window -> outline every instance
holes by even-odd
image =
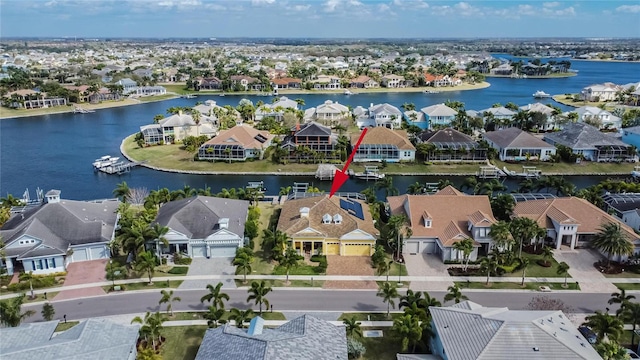
[[[332,217],[328,214],[324,214],[322,220],[323,224],[330,224],[332,219]]]
[[[484,228],[479,228],[479,236],[481,237],[485,237],[486,235],[486,229]]]
[[[55,260],[54,258],[50,258],[52,259],[48,259],[48,268],[54,268],[56,267]]]
[[[427,228],[431,228],[432,224],[432,220],[430,219],[426,219],[425,222],[425,227]]]

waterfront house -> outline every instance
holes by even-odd
[[[232,87],[246,91],[250,89],[255,90],[260,90],[263,88],[260,86],[259,88],[255,88],[256,85],[260,85],[259,79],[244,75],[231,75],[230,79]]]
[[[218,131],[217,125],[218,123],[217,118],[205,116],[200,116],[200,120],[197,125],[190,114],[183,114],[181,110],[179,113],[160,120],[158,124],[145,125],[140,127],[146,145],[165,144],[170,144],[175,142],[184,140],[187,136],[200,136],[205,135],[212,138]]]
[[[276,78],[272,80],[272,87],[275,89],[300,89],[302,85],[302,80],[297,78],[283,77],[279,78]]]
[[[427,129],[429,124],[429,123],[426,119],[425,114],[421,111],[410,110],[403,113],[403,119],[410,125],[416,126],[422,129]]]
[[[204,160],[245,161],[248,159],[262,159],[265,150],[270,146],[274,136],[267,131],[259,131],[248,125],[238,125],[228,130],[221,130],[218,135],[204,143],[198,150],[198,159]]]
[[[640,126],[636,126],[632,127],[622,128],[622,135],[621,140],[625,143],[633,146],[637,149],[640,149]]]
[[[421,111],[424,115],[425,119],[428,124],[428,129],[433,129],[436,127],[449,127],[454,120],[457,114],[457,111],[441,103],[434,105],[422,108]]]
[[[536,129],[542,131],[552,131],[563,128],[562,127],[559,122],[560,118],[556,110],[544,104],[538,102],[536,103],[527,105],[519,107],[519,111],[524,111],[533,117],[539,116],[544,119],[544,123]]]
[[[556,152],[556,147],[547,143],[540,139],[518,128],[508,128],[500,130],[485,133],[483,137],[491,147],[495,148],[498,152],[500,161],[516,161],[535,160],[548,161]]]
[[[317,107],[313,107],[306,110],[304,115],[305,121],[313,121],[311,120],[319,121],[325,123],[330,123],[334,121],[338,121],[343,120],[349,116],[349,110],[347,106],[334,102],[330,100],[326,100],[323,104],[318,105]]]
[[[640,253],[640,238],[631,227],[617,219],[588,201],[577,197],[565,197],[561,198],[534,200],[518,201],[513,211],[513,217],[526,217],[536,221],[540,227],[546,229],[546,240],[556,249],[560,249],[562,245],[572,249],[578,247],[589,247],[589,243],[602,226],[609,223],[615,223],[619,224],[624,237],[634,245],[634,253]],[[612,260],[625,260],[626,256],[621,258],[613,257]]]
[[[640,231],[640,193],[606,193],[602,198],[605,205],[604,210],[631,227],[637,232]]]
[[[468,300],[446,307],[428,307],[431,314],[431,328],[434,334],[429,341],[433,356],[439,359],[454,360],[484,360],[507,359],[536,360],[545,359],[582,360],[597,360],[601,359],[598,353],[571,321],[561,310],[511,310],[507,308],[485,307]]]
[[[29,360],[33,359],[48,360],[70,359],[79,360],[113,359],[126,360],[136,360],[137,354],[137,344],[140,325],[124,325],[105,319],[91,318],[82,321],[69,329],[62,331],[57,331],[57,327],[61,324],[60,320],[22,324],[17,327],[0,328],[0,354],[8,359],[17,360]]]
[[[447,75],[434,75],[429,73],[425,73],[424,75],[425,79],[425,85],[435,87],[450,86],[454,85],[454,83],[451,78]]]
[[[156,96],[165,95],[166,93],[166,88],[162,86],[138,86],[140,87],[136,87],[132,93],[132,95],[135,95],[136,97],[145,96]]]
[[[512,75],[513,71],[513,67],[511,65],[507,63],[503,63],[498,66],[493,68],[490,70],[490,74],[496,76],[508,76]]]
[[[240,121],[241,117],[239,112],[232,107],[231,108],[227,108],[217,105],[217,102],[213,100],[205,100],[204,104],[200,104],[192,107],[202,115],[208,117],[215,124],[219,124],[218,118],[218,114],[229,114],[234,118]]]
[[[471,261],[475,261],[479,254],[487,254],[492,246],[492,240],[490,234],[490,226],[495,222],[488,196],[484,195],[467,195],[449,186],[431,195],[405,195],[386,197],[392,215],[403,215],[407,217],[413,234],[404,240],[402,250],[405,256],[424,254],[435,254],[443,261],[462,260],[464,255],[453,248],[453,244],[468,238],[474,241],[474,249],[470,256]]]
[[[299,254],[314,255],[369,256],[374,252],[378,233],[367,204],[363,200],[342,198],[338,196],[329,197],[328,195],[318,194],[319,195],[287,201],[283,205],[278,222],[277,229],[287,234],[291,245]]]
[[[168,227],[169,231],[164,237],[168,240],[169,247],[157,242],[146,246],[154,247],[159,256],[172,254],[178,252],[190,257],[234,257],[237,249],[244,245],[244,229],[247,218],[249,201],[205,196],[197,196],[190,198],[172,201],[163,205],[159,210],[155,222],[162,226]]]
[[[222,80],[216,77],[199,77],[194,80],[194,84],[195,90],[217,90],[222,89]]]
[[[389,74],[381,77],[381,84],[383,87],[390,88],[403,88],[407,86],[407,82],[403,76],[391,74]]]
[[[393,130],[386,127],[375,127],[368,130],[353,158],[353,162],[379,162],[384,161],[389,162],[414,161],[416,149],[408,138],[407,132],[403,130]],[[358,141],[360,134],[351,134],[351,143],[354,144]]]
[[[622,120],[608,111],[594,106],[583,106],[561,114],[566,117],[572,112],[579,114],[577,122],[581,122],[598,127],[601,130],[616,130],[622,128]]]
[[[567,123],[561,131],[545,134],[543,140],[554,146],[561,145],[570,149],[574,154],[578,155],[579,161],[583,160],[600,162],[627,161],[637,161],[637,155],[634,148],[613,136],[607,133],[600,132],[596,127],[583,123]]]
[[[276,102],[269,104],[265,104],[257,108],[255,112],[255,120],[258,121],[262,120],[265,117],[275,117],[278,122],[282,120],[284,113],[286,109],[298,110],[298,104],[296,101],[289,99],[285,96],[281,96]]]
[[[369,77],[365,75],[361,75],[349,81],[349,87],[352,88],[362,88],[366,89],[371,88],[376,88],[380,86],[376,81]]]
[[[387,103],[374,105],[373,102],[367,110],[359,106],[354,109],[353,113],[356,119],[356,125],[361,129],[365,127],[386,127],[392,129],[401,129],[402,112],[396,107]]]
[[[44,195],[46,201],[15,210],[11,217],[0,229],[0,237],[6,245],[2,249],[5,258],[0,260],[10,275],[16,272],[32,272],[36,274],[47,274],[65,271],[68,263],[90,260],[105,259],[110,258],[109,243],[114,240],[114,234],[118,219],[117,209],[120,203],[115,200],[110,200],[90,202],[61,199],[59,190],[51,190]]]
[[[621,89],[620,87],[612,83],[608,82],[603,84],[596,84],[585,87],[581,90],[580,95],[582,100],[592,102],[607,102],[616,100],[616,95]]]
[[[430,130],[424,131],[417,135],[418,142],[422,143],[431,144],[434,149],[427,154],[427,161],[486,161],[487,149],[480,147],[479,143],[469,136],[459,131],[452,128],[447,128],[435,131]]]
[[[339,77],[331,75],[318,75],[316,79],[309,81],[313,89],[318,90],[334,90],[341,89],[341,82]]]
[[[324,158],[327,159],[335,157],[333,154],[337,143],[337,135],[333,134],[330,128],[315,122],[311,122],[300,125],[300,123],[291,129],[291,134],[286,137],[281,146],[281,147],[289,152],[289,158],[300,158],[301,156],[305,158],[313,157],[313,153],[321,153]]]
[[[344,325],[334,325],[327,321],[308,315],[303,315],[274,328],[265,328],[263,319],[259,316],[252,318],[248,330],[227,324],[206,331],[194,360],[224,359],[229,360],[274,360],[297,359],[327,359],[344,360],[348,359],[346,334]]]
[[[480,112],[483,116],[486,127],[497,130],[512,127],[513,125],[513,117],[517,113],[513,111],[502,106],[498,107],[494,107],[482,110]]]
[[[117,85],[121,85],[123,89],[122,93],[126,95],[131,93],[134,92],[136,87],[138,86],[136,82],[129,78],[125,78],[120,80],[115,83]]]
[[[22,89],[7,93],[3,97],[3,104],[7,104],[9,108],[24,109],[46,108],[56,106],[63,106],[67,105],[66,98],[58,97],[53,98],[48,96],[46,93],[38,91],[25,89]]]

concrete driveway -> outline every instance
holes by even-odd
[[[412,281],[410,285],[410,289],[424,291],[446,291],[449,286],[453,285],[453,281],[448,279],[451,278],[447,271],[448,265],[446,265],[435,255],[422,253],[414,255],[404,254],[405,263],[409,276],[419,276],[432,277],[431,280],[425,279],[425,281]]]
[[[97,260],[76,262],[72,263],[67,266],[67,274],[65,278],[64,286],[86,284],[106,281],[106,273],[105,269],[108,259],[103,259],[101,260]],[[84,288],[71,290],[64,290],[54,297],[55,300],[64,300],[69,299],[103,295],[105,294],[104,290],[100,287],[92,287],[88,288]]]
[[[227,275],[235,275],[235,267],[232,263],[234,258],[193,258],[193,259],[188,271],[187,276]],[[205,290],[208,284],[217,285],[218,280],[194,279],[192,280],[185,280],[179,287],[179,289],[200,289]],[[234,279],[227,279],[222,281],[223,283],[223,288],[237,288]]]
[[[596,269],[593,264],[603,258],[597,251],[590,249],[577,249],[575,250],[554,250],[554,258],[559,262],[565,262],[570,266],[569,275],[573,278],[568,281],[578,281],[582,292],[601,293],[610,293],[617,292],[618,288],[612,284],[611,280],[607,278]]]

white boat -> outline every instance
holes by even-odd
[[[431,90],[425,90],[424,93],[427,94],[435,94],[439,93],[439,91]]]
[[[354,95],[352,94],[354,93],[349,90],[345,90],[344,93],[344,95]]]
[[[541,170],[534,168],[536,167],[528,166],[523,166],[523,172],[518,173],[517,171],[508,170],[505,165],[502,170],[508,177],[531,178],[539,178],[541,175]]]
[[[545,91],[537,90],[533,95],[534,98],[550,98],[551,96],[551,95],[544,92]]]
[[[113,157],[108,155],[104,156],[100,158],[95,160],[92,164],[94,168],[99,169],[116,164],[119,160],[121,158],[117,157]]]
[[[95,111],[95,110],[80,108],[82,107],[75,107],[73,111],[74,114],[79,114],[94,113]]]
[[[631,173],[632,177],[635,178],[635,179],[640,178],[640,166],[635,166],[633,171]]]
[[[349,176],[357,179],[366,180],[376,180],[381,179],[385,177],[385,174],[383,174],[379,173],[378,168],[375,166],[365,166],[365,168],[364,172],[360,173],[356,173],[351,170],[348,171]]]
[[[181,97],[184,98],[189,99],[196,98],[197,96],[192,94],[188,94]]]

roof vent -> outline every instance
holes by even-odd
[[[264,321],[264,319],[259,316],[257,316],[251,319],[248,331],[247,330],[248,335],[261,335],[263,331]]]
[[[535,352],[539,352],[539,348],[537,347],[533,347],[533,351]]]
[[[300,216],[308,218],[309,216],[310,209],[307,207],[303,207],[299,209],[300,213]]]
[[[220,230],[221,229],[228,229],[229,225],[229,218],[220,218],[218,222]]]

